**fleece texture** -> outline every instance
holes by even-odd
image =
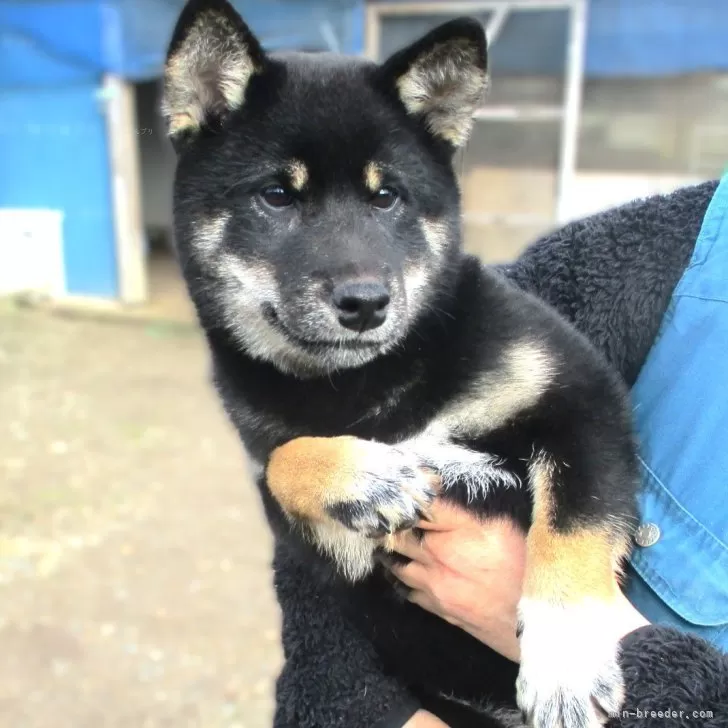
[[[482,705],[485,698],[498,706],[513,706],[517,667],[461,631],[415,606],[395,598],[389,585],[373,576],[366,586],[344,588],[319,578],[279,542],[274,561],[275,585],[283,616],[284,667],[277,683],[275,728],[401,728],[419,707],[427,707],[454,728],[516,725],[512,717],[496,717],[446,699],[454,695],[471,705]],[[673,290],[690,259],[702,220],[718,182],[710,182],[666,195],[635,202],[565,226],[538,240],[516,262],[498,267],[514,283],[546,300],[591,340],[630,385],[634,383],[654,341]],[[629,689],[625,710],[635,711],[611,722],[616,726],[728,727],[728,658],[700,639],[650,626],[625,638],[623,657]],[[648,711],[684,711],[679,718],[653,716]],[[713,710],[713,716],[691,717],[694,710]]]
[[[704,728],[725,728],[728,724],[728,656],[699,638],[670,628],[650,626],[633,632],[622,640],[622,664],[627,686],[627,695],[620,717],[611,721],[608,728],[685,728],[697,726]]]

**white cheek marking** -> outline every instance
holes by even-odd
[[[445,220],[429,219],[423,217],[418,220],[431,257],[425,261],[405,264],[403,276],[404,290],[406,299],[408,323],[412,323],[421,311],[426,301],[429,286],[433,278],[437,276],[440,262],[446,249],[450,243],[449,226]]]
[[[250,356],[272,363],[281,371],[303,377],[344,368],[360,366],[379,354],[377,349],[357,351],[331,349],[328,353],[311,353],[291,342],[284,334],[269,323],[263,315],[263,304],[270,304],[280,312],[280,290],[273,268],[262,262],[245,261],[227,252],[208,264],[216,266],[216,280],[219,287],[218,295],[221,299],[224,320],[227,327],[241,344]],[[316,330],[322,326],[322,314],[319,310],[310,312],[308,323],[304,315],[298,322]]]
[[[274,305],[279,299],[279,290],[274,271],[272,267],[266,263],[249,261],[244,262],[233,254],[226,254],[221,257],[219,265],[224,280],[234,279],[240,285],[241,299],[247,308],[258,307],[267,302]]]
[[[420,312],[426,299],[427,289],[430,280],[428,268],[424,265],[418,266],[410,266],[405,268],[403,276],[404,291],[406,300],[407,315],[407,319],[409,323],[413,322]]]
[[[208,259],[218,251],[223,241],[227,226],[231,218],[231,213],[226,211],[214,216],[212,216],[196,221],[193,226],[193,232],[194,250],[204,259]]]
[[[445,220],[436,219],[420,218],[419,223],[431,253],[438,258],[442,256],[450,242],[449,225]]]
[[[218,278],[223,288],[224,303],[223,308],[227,326],[232,333],[239,339],[251,356],[275,362],[282,354],[297,353],[297,349],[287,341],[285,337],[268,323],[263,314],[264,303],[276,306],[280,298],[278,285],[272,267],[262,262],[244,262],[232,254],[223,254],[218,261]]]

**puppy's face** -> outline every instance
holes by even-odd
[[[485,44],[481,27],[468,19],[447,24],[380,66],[361,60],[326,54],[266,55],[241,19],[223,0],[191,0],[178,22],[166,64],[164,111],[179,160],[175,186],[175,233],[190,291],[205,326],[227,328],[248,355],[271,362],[281,369],[304,377],[359,366],[392,349],[399,343],[437,290],[438,278],[458,254],[459,243],[459,200],[451,163],[453,151],[467,140],[473,112],[485,89]]]

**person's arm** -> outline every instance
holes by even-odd
[[[317,580],[310,570],[294,559],[279,545],[276,549],[274,564],[276,593],[282,610],[282,635],[285,663],[276,685],[276,711],[273,728],[321,728],[325,726],[344,726],[351,728],[446,728],[445,724],[421,709],[419,704],[395,678],[384,673],[372,646],[347,619],[333,590]]]

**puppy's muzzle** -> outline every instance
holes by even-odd
[[[370,279],[351,279],[336,285],[332,291],[331,300],[339,322],[343,327],[360,333],[380,327],[386,321],[390,302],[390,294],[387,288],[382,282]]]

